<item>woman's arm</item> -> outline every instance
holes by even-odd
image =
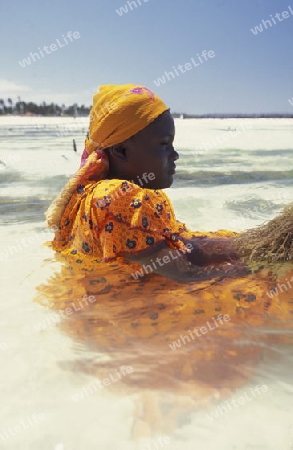
[[[173,250],[164,242],[160,243],[154,248],[135,255],[131,254],[124,254],[125,258],[131,262],[135,262],[141,265],[146,274],[153,272],[180,282],[202,281],[203,280],[221,276],[226,276],[233,272],[233,266],[230,262],[238,258],[232,246],[231,238],[211,238],[199,237],[185,242],[186,246],[190,249],[190,253],[183,254],[177,250]]]

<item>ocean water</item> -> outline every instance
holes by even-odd
[[[43,246],[43,242],[51,239],[52,234],[44,228],[44,211],[52,199],[78,167],[88,122],[85,118],[0,117],[1,245],[0,256],[2,293],[0,307],[1,412],[0,417],[0,449],[58,450],[129,449],[146,450],[217,449],[221,450],[256,449],[288,450],[293,447],[293,395],[292,380],[293,358],[291,337],[288,333],[289,346],[265,343],[253,375],[247,383],[234,391],[233,398],[246,394],[251,396],[255,386],[265,384],[270,387],[266,394],[256,396],[253,402],[231,410],[210,421],[206,416],[222,404],[220,400],[207,410],[199,403],[193,403],[176,388],[166,390],[138,390],[134,393],[98,391],[75,404],[70,397],[95,380],[94,376],[79,370],[78,364],[82,359],[89,365],[98,358],[108,358],[107,354],[98,354],[84,343],[73,339],[56,324],[36,333],[34,326],[48,317],[48,310],[34,302],[36,287],[50,275],[56,263],[51,250]],[[176,121],[176,137],[175,146],[179,153],[174,184],[167,192],[173,203],[178,218],[193,230],[210,231],[224,228],[239,231],[256,226],[274,217],[293,197],[293,119],[217,119],[181,120]],[[164,424],[170,408],[176,418],[167,428],[154,427],[159,408]],[[133,422],[152,431],[138,434],[147,436],[144,440],[135,438]],[[73,152],[72,139],[76,141],[78,153]],[[245,342],[238,342],[240,353],[245,346]]]

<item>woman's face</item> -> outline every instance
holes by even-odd
[[[156,189],[162,189],[170,187],[173,182],[173,176],[175,172],[175,162],[179,157],[178,153],[174,150],[173,144],[175,133],[174,121],[169,111],[166,111],[155,120],[151,124],[131,138],[119,145],[124,153],[125,157],[119,160],[119,164],[115,160],[111,170],[111,174],[113,178],[118,176],[119,179],[127,179],[145,188]],[[110,160],[110,166],[112,166],[111,161],[112,157]]]

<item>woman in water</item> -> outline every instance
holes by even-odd
[[[89,132],[82,158],[81,168],[53,203],[47,213],[47,221],[49,226],[57,230],[53,245],[54,249],[66,255],[74,258],[76,264],[86,265],[87,270],[95,268],[97,259],[107,262],[115,260],[120,264],[136,263],[147,273],[153,272],[180,282],[196,281],[214,275],[229,273],[232,269],[230,262],[237,257],[230,238],[236,233],[222,231],[202,234],[190,232],[183,223],[176,220],[172,206],[167,196],[162,190],[172,185],[177,161],[179,157],[173,146],[175,133],[174,122],[169,109],[164,102],[146,87],[133,85],[106,85],[95,95],[90,117]]]
[[[167,430],[180,424],[180,415],[188,410],[196,411],[200,403],[228,397],[234,388],[242,387],[250,378],[272,344],[291,344],[292,340],[284,332],[292,328],[291,292],[288,283],[293,275],[291,262],[270,268],[265,264],[251,273],[239,259],[233,247],[239,237],[231,231],[208,233],[191,232],[183,223],[177,221],[170,200],[162,190],[172,185],[178,153],[174,149],[174,122],[166,105],[146,87],[130,85],[118,86],[101,86],[95,97],[90,117],[90,125],[80,168],[46,212],[48,225],[56,231],[52,245],[63,262],[61,270],[39,287],[39,301],[70,317],[59,324],[69,335],[108,357],[93,361],[80,354],[78,364],[71,366],[101,379],[116,371],[116,367],[133,366],[134,372],[110,386],[124,393],[138,393],[140,398],[134,418],[133,436],[151,435],[151,430]],[[280,237],[287,242],[285,260],[292,242],[289,232],[292,228],[292,212],[273,220],[265,227],[251,231],[237,249],[247,248],[249,254],[264,255],[264,248],[259,244],[268,242],[282,249]],[[284,286],[287,282],[288,290],[274,294],[277,285]]]

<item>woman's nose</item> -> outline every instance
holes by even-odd
[[[172,159],[175,161],[179,159],[179,155],[177,151],[174,149],[173,148]]]

